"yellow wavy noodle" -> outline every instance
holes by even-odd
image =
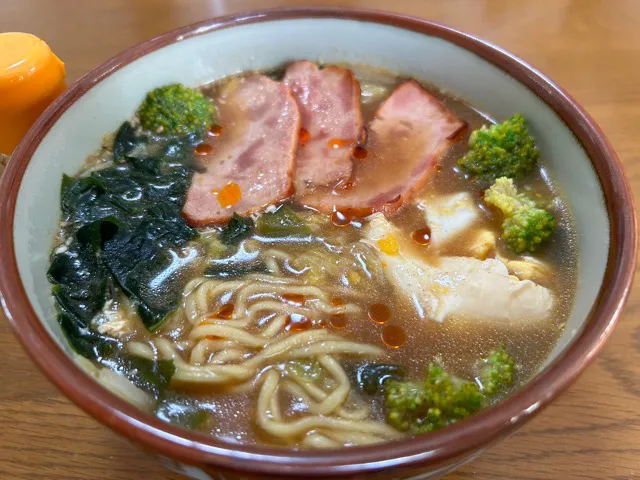
[[[147,358],[172,359],[177,369],[172,380],[178,385],[199,384],[221,385],[241,395],[259,387],[256,425],[279,440],[310,448],[325,448],[330,445],[356,445],[382,441],[399,435],[385,424],[371,420],[369,408],[352,400],[357,397],[337,356],[377,357],[383,354],[381,348],[351,341],[324,328],[329,317],[336,314],[362,315],[361,307],[352,302],[334,306],[331,299],[339,293],[340,285],[323,282],[323,288],[311,284],[304,274],[284,276],[285,270],[314,268],[323,264],[323,276],[346,276],[350,270],[358,270],[362,277],[374,276],[379,265],[369,259],[366,250],[352,248],[347,254],[330,252],[325,248],[315,248],[295,257],[281,250],[268,249],[260,253],[268,268],[269,274],[249,274],[240,279],[224,280],[204,278],[193,279],[186,286],[181,304],[160,332],[146,342],[130,342],[127,347],[131,353]],[[293,361],[315,362],[322,374],[312,379],[292,374],[284,366]],[[289,331],[285,327],[291,314],[298,314],[308,319],[314,327],[303,331]],[[294,398],[305,405],[304,414],[297,413],[295,418],[287,418],[286,398]],[[215,313],[228,302],[235,306],[230,319],[217,319]],[[290,302],[286,298],[304,298],[304,302]]]

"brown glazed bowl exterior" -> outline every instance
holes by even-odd
[[[3,306],[17,336],[32,359],[55,385],[74,402],[101,422],[146,449],[157,454],[170,466],[199,478],[393,478],[438,476],[473,458],[487,447],[505,437],[546,406],[572,383],[599,351],[617,320],[631,287],[636,261],[636,216],[631,192],[616,154],[597,125],[575,101],[547,78],[522,61],[494,46],[464,33],[420,19],[375,11],[313,8],[273,10],[218,18],[185,27],[149,40],[118,55],[81,78],[41,116],[14,153],[2,180],[0,192],[0,249],[1,253],[0,288]],[[37,146],[62,113],[102,79],[140,57],[179,40],[215,30],[258,22],[301,18],[341,18],[381,23],[441,38],[473,53],[499,68],[522,83],[555,111],[573,133],[588,154],[602,186],[610,222],[610,251],[602,288],[583,330],[568,348],[531,382],[503,402],[465,421],[435,433],[382,445],[323,452],[294,451],[269,447],[229,444],[170,425],[141,411],[107,391],[88,376],[59,348],[43,327],[27,298],[17,267],[12,234],[17,194],[25,171]]]

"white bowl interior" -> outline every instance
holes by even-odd
[[[444,40],[386,25],[342,19],[298,19],[258,23],[209,32],[178,42],[147,55],[124,67],[102,80],[67,110],[42,140],[27,169],[19,191],[14,226],[14,237],[19,271],[30,301],[43,324],[65,351],[70,351],[57,323],[46,273],[51,245],[60,213],[59,204],[60,179],[63,173],[74,174],[88,155],[97,149],[104,134],[113,131],[132,114],[146,93],[152,88],[173,82],[197,85],[246,70],[270,68],[297,59],[305,58],[327,62],[351,62],[383,68],[433,84],[458,96],[494,118],[503,119],[518,111],[528,119],[551,175],[561,187],[576,222],[579,238],[579,278],[575,304],[566,329],[548,361],[562,352],[583,325],[600,287],[604,273],[609,249],[609,223],[601,188],[588,156],[563,122],[547,105],[520,83],[480,57]]]

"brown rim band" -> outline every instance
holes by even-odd
[[[632,284],[636,260],[636,214],[630,189],[617,156],[596,124],[576,102],[546,77],[522,61],[497,47],[462,32],[417,18],[375,11],[328,8],[302,8],[298,9],[279,9],[219,18],[188,26],[159,36],[127,50],[88,73],[71,86],[38,120],[15,151],[0,184],[0,267],[0,284],[5,312],[16,334],[33,360],[57,387],[79,406],[103,423],[129,438],[164,455],[194,464],[204,464],[236,471],[278,476],[303,477],[328,477],[445,462],[487,445],[514,429],[544,407],[575,380],[603,345],[619,316]],[[89,377],[60,349],[46,331],[30,304],[18,273],[13,242],[13,225],[17,194],[28,163],[43,138],[64,111],[101,80],[142,56],[177,41],[213,31],[252,23],[301,18],[337,18],[385,24],[441,38],[473,53],[503,70],[530,89],[561,118],[586,150],[600,179],[611,224],[610,251],[603,284],[584,329],[568,348],[531,382],[503,402],[465,421],[432,434],[379,446],[357,447],[330,452],[304,452],[268,447],[230,444],[173,426],[143,412],[112,394]]]

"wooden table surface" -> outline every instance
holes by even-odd
[[[455,27],[500,45],[542,70],[567,90],[593,115],[610,139],[623,162],[637,197],[640,193],[640,0],[372,0],[335,1],[203,0],[120,0],[98,1],[64,0],[0,0],[0,31],[27,31],[44,38],[65,63],[71,81],[125,48],[173,28],[223,14],[282,5],[309,4],[352,6],[366,6],[420,16]],[[622,319],[598,359],[559,400],[510,438],[449,477],[453,479],[640,479],[640,291],[635,287]],[[0,320],[0,480],[28,479],[109,480],[179,479],[136,448],[86,415],[55,390],[33,365],[17,343],[4,319]]]

